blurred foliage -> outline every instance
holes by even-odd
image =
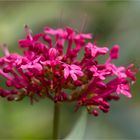
[[[23,28],[25,24],[29,25],[33,31],[33,33],[41,32],[45,25],[53,27],[61,27],[70,26],[74,28],[79,32],[90,32],[94,34],[94,39],[99,45],[111,47],[114,44],[119,44],[121,47],[120,59],[114,63],[127,65],[130,63],[135,63],[138,68],[140,64],[140,46],[139,48],[140,40],[140,17],[139,19],[140,11],[140,1],[122,1],[106,0],[108,1],[100,0],[62,0],[58,1],[54,0],[50,1],[45,0],[15,1],[9,1],[0,1],[0,44],[7,43],[11,52],[20,52],[17,41],[25,36]],[[8,102],[2,99],[1,98],[0,107],[0,138],[3,139],[9,138],[20,139],[29,139],[51,138],[53,110],[53,103],[45,99],[31,106],[28,100],[24,100],[20,102]],[[110,103],[112,104],[111,111],[107,114],[102,114],[98,117],[88,116],[88,119],[86,131],[84,139],[96,139],[94,140],[103,139],[140,139],[140,110],[139,112],[140,100],[139,88],[140,80],[140,74],[137,74],[137,83],[134,85],[132,90],[133,94],[133,98],[129,100],[124,97],[119,101]],[[73,128],[81,112],[82,111],[74,112],[74,105],[69,105],[66,103],[62,105],[61,114],[61,119],[60,132],[61,138],[64,138]],[[0,56],[2,56],[1,51]]]
[[[74,139],[83,140],[85,133],[87,122],[87,111],[83,111],[80,116],[76,123],[75,124],[72,130],[66,138],[65,140],[73,140]]]

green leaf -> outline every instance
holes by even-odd
[[[65,140],[74,140],[72,139],[83,140],[84,139],[85,129],[86,131],[87,117],[87,112],[85,111],[83,111],[80,117],[74,127],[70,134],[69,134]]]

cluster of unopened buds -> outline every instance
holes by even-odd
[[[19,101],[28,96],[32,102],[37,101],[41,98],[48,98],[56,103],[65,102],[75,102],[76,108],[75,110],[79,109],[79,107],[85,107],[89,114],[94,114],[92,115],[98,116],[100,109],[104,112],[108,112],[110,107],[109,100],[119,100],[119,94],[122,94],[130,98],[131,97],[130,88],[131,84],[135,81],[135,75],[136,71],[132,63],[127,67],[121,66],[117,66],[111,62],[119,57],[119,45],[114,45],[110,51],[107,47],[98,47],[96,43],[94,42],[91,34],[76,33],[72,28],[68,27],[64,29],[54,29],[47,27],[45,28],[43,33],[36,34],[35,36],[32,36],[32,32],[27,25],[25,29],[27,35],[25,39],[19,40],[19,45],[24,51],[22,55],[15,53],[9,53],[7,47],[3,46],[3,49],[5,56],[0,58],[0,75],[6,79],[6,89],[0,87],[0,96],[6,98],[10,101]],[[108,53],[108,58],[102,63],[98,63],[98,57],[106,55]]]

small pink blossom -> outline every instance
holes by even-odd
[[[54,35],[60,37],[66,37],[67,36],[67,32],[61,29],[54,29],[47,27],[46,27],[44,31],[47,35],[48,34]]]
[[[71,76],[74,81],[75,81],[79,78],[76,76],[80,76],[80,77],[84,75],[84,74],[79,66],[75,65],[76,64],[68,65],[64,64],[63,67],[64,65],[64,78],[67,79],[69,75]]]
[[[116,93],[119,94],[123,94],[128,97],[131,98],[132,96],[130,92],[130,88],[129,88],[128,84],[119,84],[117,87]]]
[[[93,66],[90,68],[90,72],[91,70],[93,72],[93,76],[97,77],[102,80],[105,80],[105,77],[109,75],[110,73],[111,75],[111,71],[109,71],[109,70],[105,68],[103,69],[99,69],[95,66]]]
[[[88,43],[86,47],[86,48],[90,50],[91,54],[92,57],[96,57],[98,55],[103,55],[107,53],[109,49],[105,47],[101,48],[97,47],[96,44]]]
[[[109,64],[107,65],[108,69],[110,69],[111,70],[113,74],[120,78],[127,78],[127,76],[125,72],[126,68],[125,70],[125,67],[122,66],[118,67],[113,64]]]

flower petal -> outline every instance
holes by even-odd
[[[70,74],[69,69],[70,68],[66,67],[64,69],[64,78],[67,79],[69,75]]]

